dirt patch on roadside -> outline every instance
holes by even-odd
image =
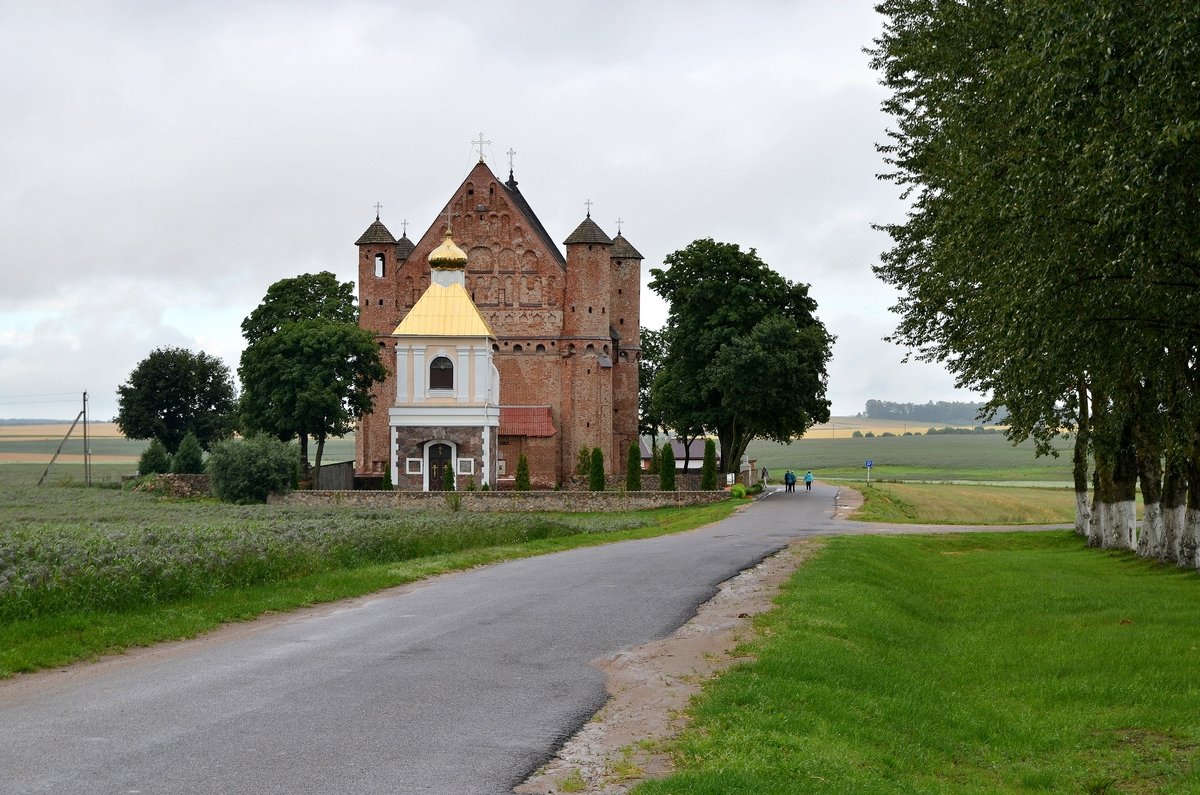
[[[752,617],[772,609],[774,596],[793,571],[820,548],[820,539],[797,540],[787,548],[722,584],[719,593],[700,607],[695,617],[667,638],[630,649],[594,662],[607,675],[608,703],[540,771],[513,791],[521,795],[555,795],[572,791],[594,795],[623,795],[643,779],[664,776],[672,772],[672,758],[661,750],[665,741],[675,736],[684,726],[683,710],[705,681],[735,663],[747,659],[734,656],[739,644],[753,638]]]

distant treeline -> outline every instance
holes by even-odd
[[[898,420],[909,422],[927,422],[953,424],[975,424],[979,422],[979,414],[985,403],[948,401],[928,402],[924,404],[905,403],[877,400],[867,400],[865,410],[857,416],[873,419]]]

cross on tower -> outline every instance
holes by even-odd
[[[513,159],[516,153],[517,153],[514,149],[510,148],[506,153],[508,157],[510,168],[510,175],[513,170]]]
[[[593,203],[590,198],[584,202],[587,209],[587,217],[590,218],[590,209]]]
[[[478,147],[479,151],[479,162],[484,162],[483,146],[493,143],[489,140],[484,140],[482,131],[480,132],[478,141],[472,141],[473,146]]]
[[[380,216],[380,212],[382,205],[377,202],[374,206],[376,210],[376,220],[379,221]]]
[[[618,236],[620,236],[621,232],[622,219],[620,217],[616,220]]]
[[[402,237],[406,235],[407,225],[407,221],[405,218],[402,222]]]

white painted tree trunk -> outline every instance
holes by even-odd
[[[1184,561],[1182,556],[1183,536],[1187,529],[1187,513],[1186,506],[1181,504],[1173,506],[1164,505],[1162,509],[1163,545],[1162,559],[1182,567],[1191,565],[1191,561]]]
[[[1157,502],[1144,503],[1143,520],[1137,534],[1136,548],[1139,555],[1149,558],[1165,559],[1166,551],[1164,540],[1164,518],[1161,504]]]
[[[1089,501],[1089,495],[1088,491],[1075,491],[1075,500],[1076,504],[1075,513],[1075,531],[1077,535],[1089,537],[1089,524],[1091,516],[1091,507]]]
[[[1088,530],[1088,545],[1094,547],[1101,547],[1105,545],[1105,521],[1106,505],[1095,498],[1092,505],[1089,517]]]
[[[1197,553],[1200,548],[1200,510],[1185,508],[1185,519],[1183,529],[1181,533],[1180,556],[1180,564],[1185,567],[1192,568],[1200,565],[1200,558]]]
[[[1112,504],[1109,511],[1112,525],[1112,547],[1122,549],[1136,550],[1137,546],[1136,505],[1136,500],[1122,500]]]

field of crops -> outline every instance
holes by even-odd
[[[951,480],[1009,482],[1054,482],[1069,483],[1071,479],[1071,441],[1057,441],[1058,457],[1037,457],[1030,441],[1014,446],[1002,434],[924,435],[860,438],[804,438],[786,445],[762,441],[752,442],[748,449],[749,457],[757,460],[757,466],[781,473],[787,468],[801,472],[810,469],[821,478],[865,478],[865,461],[873,460],[872,479],[946,481]]]
[[[256,505],[237,506],[208,501],[175,501],[109,487],[84,488],[81,483],[60,480],[40,488],[35,485],[40,466],[0,465],[0,526],[0,622],[82,610],[119,611],[243,586],[304,576],[317,572],[553,537],[647,526],[653,521],[634,515],[498,515],[386,509]],[[120,469],[110,464],[94,472],[96,482],[114,483]]]

